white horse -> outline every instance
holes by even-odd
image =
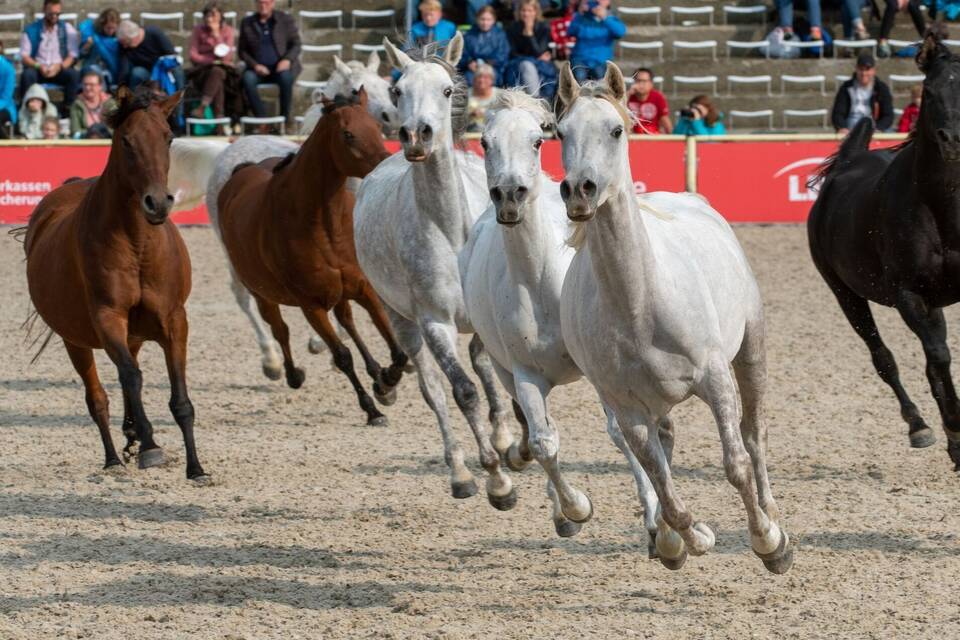
[[[397,111],[390,97],[390,83],[379,75],[380,59],[379,54],[375,51],[370,53],[367,62],[351,61],[344,63],[338,56],[334,56],[334,70],[321,93],[329,99],[333,99],[338,95],[348,96],[356,94],[362,86],[365,90],[368,98],[368,112],[381,123],[385,134],[389,135],[399,127]],[[322,105],[319,97],[315,96],[314,103],[306,112],[300,130],[301,135],[308,136],[312,131],[317,121],[322,115]]]
[[[689,553],[700,556],[714,546],[716,536],[707,525],[695,521],[674,490],[670,469],[673,434],[665,439],[661,423],[675,405],[694,394],[709,405],[719,428],[726,477],[740,494],[746,509],[751,546],[771,573],[785,573],[794,559],[787,534],[778,524],[779,513],[769,485],[765,460],[766,434],[763,413],[765,379],[764,320],[759,289],[746,258],[727,222],[698,195],[659,193],[645,196],[640,207],[633,188],[628,156],[629,115],[624,106],[625,85],[621,71],[610,62],[603,81],[579,87],[567,64],[562,69],[559,88],[561,115],[558,126],[566,175],[560,190],[576,229],[571,240],[578,249],[564,282],[561,299],[561,327],[570,354],[614,414],[632,450],[654,484],[661,505],[656,546],[664,566],[678,569]],[[649,209],[667,212],[669,216],[650,215]]]
[[[523,439],[508,452],[508,466],[518,471],[533,455],[549,475],[548,493],[553,504],[552,518],[558,535],[572,537],[592,514],[592,506],[585,494],[566,483],[559,470],[559,429],[545,402],[553,387],[578,381],[582,375],[564,345],[560,324],[560,297],[562,283],[575,251],[564,242],[568,225],[558,184],[541,171],[540,150],[545,130],[551,126],[553,119],[545,103],[518,89],[503,92],[487,117],[483,138],[487,179],[493,202],[473,229],[460,257],[465,302],[471,323],[492,357],[496,373],[526,417]],[[644,507],[645,524],[650,536],[651,555],[656,532],[656,495],[641,467],[629,450],[614,419],[608,411],[608,433],[630,462]]]
[[[478,157],[454,150],[454,114],[459,124],[464,120],[465,87],[454,71],[464,44],[459,32],[449,43],[442,57],[429,55],[418,62],[383,39],[389,62],[403,73],[392,90],[401,121],[399,135],[404,151],[387,159],[365,178],[358,192],[354,215],[355,242],[361,267],[384,302],[399,341],[417,369],[422,394],[437,417],[444,444],[446,462],[451,471],[451,491],[457,499],[474,495],[478,488],[464,463],[462,450],[450,427],[443,388],[424,350],[424,343],[450,382],[456,402],[468,421],[479,446],[481,463],[489,475],[487,483],[488,500],[499,509],[513,508],[517,497],[509,477],[502,471],[498,454],[505,454],[513,439],[505,424],[506,413],[497,395],[495,377],[479,338],[475,336],[470,346],[470,356],[490,403],[490,418],[495,430],[493,444],[482,418],[477,389],[460,364],[456,346],[457,332],[472,333],[463,300],[457,257],[475,220],[488,202],[482,163]]]

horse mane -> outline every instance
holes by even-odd
[[[847,161],[851,153],[855,151],[865,151],[869,149],[869,144],[874,130],[872,118],[864,118],[853,127],[836,151],[828,156],[819,166],[807,182],[807,187],[811,188],[816,185],[822,185],[827,178],[834,172],[838,165]],[[908,140],[894,147],[899,151],[903,146],[912,141],[912,132]]]
[[[333,97],[335,98],[322,105],[322,113],[324,116],[328,115],[341,108],[352,106],[359,104],[359,97],[355,95],[348,95],[338,94]]]
[[[493,106],[488,112],[487,121],[500,111],[505,110],[519,110],[528,112],[536,119],[541,122],[544,128],[554,125],[554,116],[545,100],[531,96],[521,88],[509,88],[500,91]]]
[[[145,85],[141,85],[133,92],[133,96],[129,99],[120,101],[116,109],[106,115],[106,121],[111,130],[116,131],[125,121],[132,114],[137,111],[148,109],[154,103],[159,101],[165,97],[158,96],[154,90]]]
[[[296,152],[290,152],[278,163],[274,167],[272,171],[273,175],[278,173],[292,163],[296,156]]]
[[[447,72],[454,85],[451,101],[451,120],[454,140],[456,144],[461,141],[469,123],[469,116],[467,108],[468,102],[468,91],[464,79],[454,66],[449,63],[440,55],[440,50],[449,42],[431,42],[419,47],[413,47],[403,52],[415,62],[424,62],[438,65]]]

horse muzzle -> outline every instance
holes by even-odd
[[[598,189],[596,183],[588,179],[577,181],[565,180],[561,183],[560,194],[566,206],[568,218],[575,222],[582,222],[590,219],[596,214]]]
[[[490,189],[490,196],[495,208],[497,222],[506,226],[515,226],[522,221],[521,207],[526,201],[529,190],[523,186],[515,186],[513,187],[494,187]]]
[[[401,126],[398,133],[405,157],[408,162],[423,162],[428,159],[432,151],[433,133],[433,129],[429,124],[424,124],[415,129],[405,126]]]
[[[159,225],[165,222],[169,215],[174,203],[174,197],[168,193],[164,192],[161,194],[153,194],[149,193],[143,196],[141,200],[141,205],[145,218],[150,225]]]

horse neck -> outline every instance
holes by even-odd
[[[439,145],[425,161],[412,164],[415,203],[422,217],[426,218],[442,232],[452,247],[459,248],[464,244],[469,228],[467,220],[468,202],[452,144]]]
[[[347,207],[334,206],[338,199],[349,193],[346,188],[347,176],[340,171],[334,159],[328,129],[322,119],[288,167],[280,171],[270,182],[269,197],[276,211],[282,211],[288,224],[293,227],[312,229],[322,225],[330,232],[334,232],[342,225],[335,213],[352,213],[352,203]]]
[[[500,225],[509,272],[515,283],[532,287],[555,285],[558,292],[560,283],[551,283],[546,280],[559,273],[562,280],[562,270],[549,268],[562,258],[562,239],[558,235],[547,212],[542,211],[542,199],[538,197],[524,203],[523,223],[511,228]]]
[[[636,210],[636,202],[634,192],[623,189],[599,208],[594,218],[586,223],[586,242],[601,301],[608,309],[625,308],[633,316],[649,302],[650,276],[655,266],[648,234],[640,212]]]
[[[941,224],[948,224],[956,236],[960,236],[960,223],[957,219],[957,214],[960,210],[960,163],[944,161],[940,154],[939,147],[932,134],[927,131],[919,122],[915,142],[904,151],[912,154],[913,178],[918,199],[930,208]]]
[[[131,245],[137,247],[150,227],[142,214],[139,195],[121,179],[123,162],[115,145],[111,150],[106,167],[101,175],[95,182],[85,200],[88,204],[81,212],[79,220],[84,227],[94,231],[84,242],[91,241],[106,240],[121,235],[128,237]]]

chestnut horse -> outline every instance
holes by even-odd
[[[108,399],[98,377],[92,349],[104,349],[118,369],[124,400],[123,431],[127,438],[126,454],[139,439],[138,466],[143,469],[164,463],[164,453],[155,440],[141,400],[142,376],[136,357],[144,341],[156,341],[164,351],[171,387],[170,409],[182,432],[186,450],[188,479],[207,480],[196,453],[193,431],[194,409],[188,396],[185,376],[188,323],[184,306],[192,285],[189,255],[176,226],[168,218],[174,199],[167,189],[171,132],[167,119],[182,99],[180,94],[157,100],[145,89],[133,94],[124,86],[118,92],[119,107],[109,118],[115,132],[106,168],[99,178],[74,181],[55,189],[41,201],[30,217],[25,240],[29,292],[36,310],[51,330],[61,336],[72,363],[83,381],[88,409],[99,429],[105,452],[105,468],[122,464],[110,437]]]
[[[374,393],[383,404],[392,404],[407,358],[396,340],[381,302],[358,264],[353,239],[354,196],[346,187],[347,177],[364,177],[389,155],[384,146],[378,122],[366,112],[367,94],[361,87],[355,100],[324,101],[324,116],[297,154],[238,166],[219,194],[217,205],[222,241],[239,280],[253,295],[260,312],[281,347],[288,386],[299,389],[305,377],[302,370],[294,366],[289,341],[289,330],[281,316],[279,305],[299,306],[309,323],[329,347],[336,367],[347,375],[358,397],[360,407],[367,413],[367,425],[387,425],[387,421],[362,386],[354,370],[350,349],[341,342],[327,315],[330,308],[356,344],[374,383]],[[382,370],[361,339],[354,326],[349,300],[355,300],[366,309],[391,350],[392,366]]]

